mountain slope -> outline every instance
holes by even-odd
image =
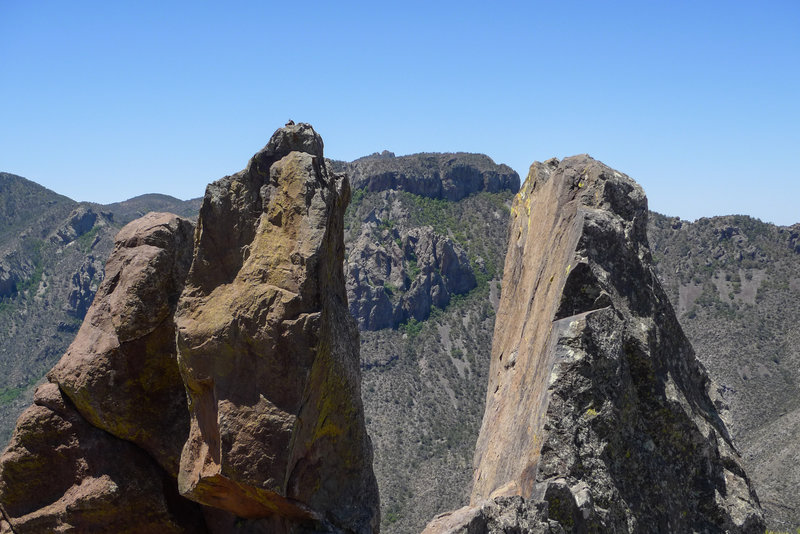
[[[369,189],[368,165],[382,157],[381,171],[404,175],[409,183],[426,178],[406,170],[420,164],[387,155],[373,155],[351,163],[333,162],[335,169],[361,173],[346,220],[347,262],[371,266],[358,282],[352,270],[348,281],[351,310],[356,289],[365,310],[391,310],[391,324],[368,326],[369,314],[355,309],[362,331],[363,392],[369,431],[375,445],[375,469],[381,487],[384,532],[416,532],[437,513],[466,504],[472,475],[472,454],[482,415],[495,311],[499,294],[512,188],[492,193],[478,190],[456,202],[396,189]],[[787,530],[800,526],[800,503],[797,498],[800,427],[799,361],[800,303],[800,226],[778,227],[743,216],[703,219],[692,223],[651,213],[648,233],[657,271],[685,332],[711,376],[722,386],[731,430],[764,508],[769,528]],[[0,309],[0,381],[0,442],[5,443],[18,413],[30,402],[25,392],[57,360],[73,337],[77,316],[61,309],[76,293],[71,282],[78,273],[85,301],[101,278],[106,229],[96,225],[99,238],[78,237],[76,244],[47,245],[45,258],[70,258],[82,240],[90,242],[76,258],[42,266],[48,285],[40,299],[24,285],[14,296],[6,295]],[[476,287],[430,305],[424,317],[393,315],[408,301],[424,309],[424,296],[411,290],[423,270],[408,245],[410,232],[426,226],[464,252]],[[3,265],[13,264],[18,277],[41,285],[34,275],[37,243],[63,227],[78,204],[37,186],[28,194],[36,199],[26,213],[43,212],[45,222],[28,237],[16,239],[26,226],[17,227],[0,241]],[[108,233],[125,218],[149,208],[134,202],[115,214]],[[446,283],[432,283],[441,264],[430,261],[426,273],[430,290],[447,287]],[[175,208],[158,204],[158,209],[177,211],[187,206],[177,199]],[[391,160],[400,160],[396,170],[385,170]]]
[[[693,223],[653,213],[648,231],[659,273],[684,330],[710,374],[722,387],[725,401],[730,405],[730,427],[765,511],[770,528],[785,530],[800,526],[800,450],[800,341],[800,225],[780,227],[745,216],[703,218]]]

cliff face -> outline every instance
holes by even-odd
[[[282,128],[250,162],[245,171],[209,185],[199,216],[194,260],[177,312],[179,360],[190,400],[191,431],[181,457],[180,492],[204,504],[224,509],[243,517],[262,517],[273,513],[318,525],[327,525],[355,532],[373,532],[379,521],[377,487],[372,470],[372,448],[365,429],[360,391],[358,330],[347,309],[343,270],[343,215],[350,193],[347,177],[328,172],[322,153],[322,139],[307,124]]]
[[[380,154],[374,154],[348,163],[336,162],[337,169],[346,170],[351,179],[353,187],[370,191],[400,190],[426,197],[456,201],[478,192],[496,193],[500,191],[510,189],[515,191],[519,189],[519,175],[507,165],[497,165],[487,155],[466,153],[424,153],[397,157],[391,152],[385,151]]]
[[[719,397],[681,329],[668,300],[652,270],[646,233],[647,205],[642,189],[627,177],[584,155],[532,166],[527,182],[514,201],[501,299],[495,331],[485,413],[476,449],[472,507],[429,524],[430,532],[475,528],[478,532],[498,526],[493,509],[516,510],[512,523],[545,532],[561,528],[575,532],[764,532],[760,506],[713,401]]]
[[[14,532],[71,531],[156,532],[377,532],[379,520],[377,485],[372,470],[372,453],[361,406],[358,331],[348,312],[344,288],[342,220],[350,192],[346,177],[327,172],[320,138],[307,123],[280,129],[242,172],[209,185],[193,240],[191,223],[171,214],[151,214],[123,228],[106,267],[106,276],[77,337],[21,418],[0,464],[0,511]]]

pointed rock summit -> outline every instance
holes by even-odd
[[[194,259],[176,314],[179,361],[190,399],[191,431],[182,455],[179,482],[181,493],[203,504],[227,510],[242,517],[261,517],[276,514],[315,526],[362,533],[378,531],[378,490],[372,470],[371,444],[365,428],[360,391],[359,338],[356,324],[348,312],[343,273],[343,215],[351,194],[346,176],[327,171],[321,138],[308,124],[300,123],[279,129],[264,149],[254,156],[244,171],[209,185],[199,216]]]
[[[642,189],[628,177],[585,155],[533,164],[526,182],[514,201],[501,298],[495,330],[485,413],[476,449],[474,482],[470,507],[435,518],[425,532],[764,532],[761,508],[714,402],[716,391],[682,331],[653,270],[646,233],[647,203]]]
[[[347,305],[343,272],[343,215],[351,194],[346,176],[327,171],[321,137],[306,123],[281,127],[242,172],[208,185],[195,232],[190,222],[170,214],[150,214],[122,228],[106,267],[106,276],[73,344],[48,376],[50,383],[38,388],[33,404],[20,418],[9,446],[0,459],[0,532],[271,533],[319,532],[365,534],[379,531],[378,489],[372,469],[372,446],[366,431],[360,393],[359,336]]]

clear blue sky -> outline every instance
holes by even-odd
[[[781,224],[800,222],[800,1],[777,2],[401,2],[87,2],[0,0],[0,170],[22,175],[77,200],[110,202],[153,191],[184,198],[202,196],[206,183],[241,169],[287,119],[310,122],[324,138],[327,157],[350,160],[384,148],[402,154],[424,151],[480,151],[515,168],[524,179],[531,161],[586,152],[633,177],[645,187],[652,209],[687,219],[740,212]]]

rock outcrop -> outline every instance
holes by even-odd
[[[361,404],[358,330],[348,311],[343,274],[343,214],[351,193],[346,176],[327,171],[319,135],[306,123],[278,130],[265,148],[253,157],[246,170],[208,186],[195,233],[191,222],[171,214],[149,214],[120,230],[103,279],[76,339],[37,392],[33,404],[20,419],[9,446],[0,459],[0,528],[16,532],[134,532],[289,533],[320,532],[365,534],[379,531],[378,491],[372,468],[372,451]]]
[[[182,493],[197,501],[245,517],[262,517],[277,514],[314,530],[327,529],[361,533],[376,531],[379,521],[377,486],[372,470],[372,448],[365,427],[360,392],[359,341],[356,324],[348,312],[343,273],[343,215],[351,193],[346,176],[327,171],[321,138],[309,125],[301,123],[280,129],[242,172],[209,185],[200,213],[193,262],[176,316],[179,361],[190,399],[191,431],[182,455],[179,485]]]
[[[423,153],[397,157],[393,153],[385,151],[380,154],[374,154],[349,163],[334,162],[336,170],[346,170],[350,178],[353,187],[370,191],[400,190],[431,198],[444,199],[451,201],[457,201],[476,192],[484,191],[495,193],[499,191],[509,189],[515,192],[519,189],[519,175],[505,164],[496,164],[487,155],[468,153]]]
[[[512,516],[537,521],[542,532],[764,532],[764,523],[758,500],[741,465],[740,458],[716,409],[717,391],[696,358],[653,271],[646,233],[647,207],[645,195],[633,180],[584,155],[532,165],[526,184],[514,201],[501,298],[495,331],[485,413],[476,449],[472,507],[454,514],[464,522],[442,516],[429,526],[428,532],[489,532],[469,528],[470,521],[486,516],[486,506],[511,506],[496,499],[522,497],[527,513]]]
[[[93,209],[85,205],[81,205],[72,212],[62,226],[53,233],[49,238],[54,242],[69,243],[90,231],[98,221],[106,221],[97,215]]]
[[[375,330],[394,327],[412,318],[417,321],[423,321],[429,316],[432,306],[442,309],[448,305],[452,296],[466,293],[476,286],[476,278],[464,249],[448,237],[435,233],[431,226],[423,226],[400,232],[392,228],[382,230],[392,234],[390,240],[376,242],[373,237],[376,224],[371,222],[362,226],[362,234],[352,245],[346,267],[347,291],[350,310],[363,330]]]
[[[171,476],[177,476],[180,453],[188,432],[188,415],[183,383],[177,367],[173,315],[191,261],[193,228],[190,222],[171,214],[151,213],[123,228],[116,237],[116,246],[106,265],[105,278],[75,340],[59,362],[48,375],[50,381],[57,384],[88,422],[120,438],[135,443],[150,454]]]
[[[203,532],[202,514],[198,506],[178,496],[176,480],[179,453],[189,431],[185,396],[176,361],[172,317],[191,256],[192,223],[169,214],[152,214],[125,227],[118,233],[116,246],[106,266],[106,277],[76,339],[48,377],[52,382],[38,388],[33,404],[20,418],[9,446],[0,459],[0,505],[15,532],[109,531],[118,532]]]

